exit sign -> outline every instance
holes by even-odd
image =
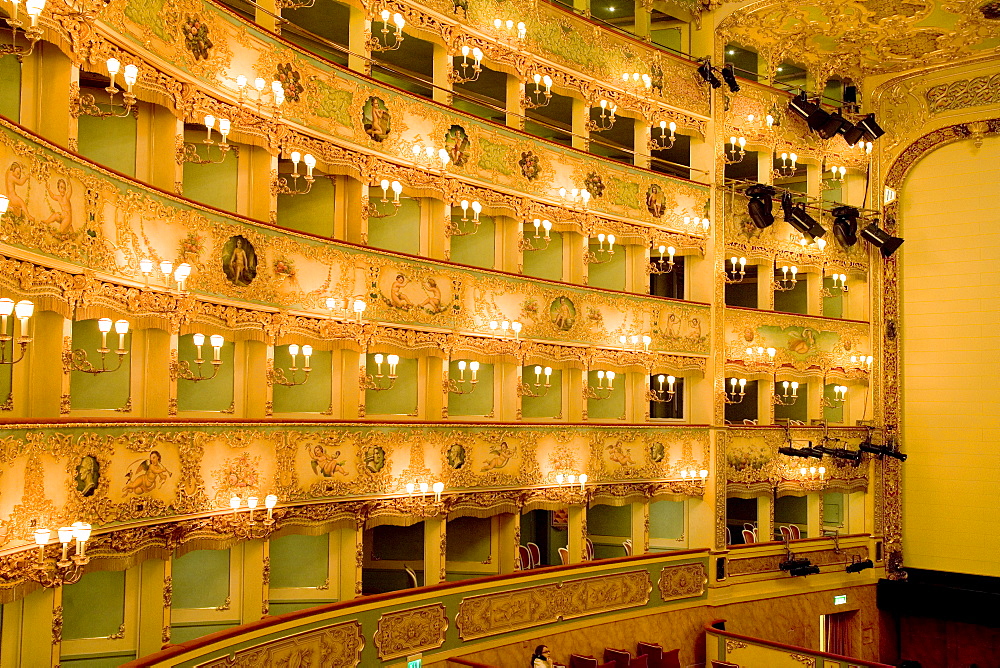
[[[407,657],[407,668],[422,668],[422,655],[416,655]]]
[[[834,595],[834,605],[842,605],[847,603],[847,595]]]

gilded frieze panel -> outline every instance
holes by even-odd
[[[359,665],[365,641],[360,622],[352,621],[322,627],[240,650],[233,654],[198,665],[207,668],[251,668],[257,666],[305,666],[322,665],[331,668],[353,668]]]
[[[727,576],[733,577],[782,572],[779,565],[789,559],[784,553],[770,556],[740,558],[731,555],[727,563]],[[868,558],[868,548],[864,546],[846,548],[836,551],[831,549],[805,552],[796,552],[796,556],[808,558],[815,566],[846,565],[855,560],[860,561]]]
[[[657,584],[662,600],[666,602],[686,598],[700,596],[705,593],[708,579],[704,563],[691,563],[674,566],[665,566],[661,571]]]
[[[444,643],[449,620],[445,606],[441,604],[434,604],[387,613],[380,616],[374,640],[380,659],[386,660],[439,647]]]

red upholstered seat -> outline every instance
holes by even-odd
[[[598,665],[597,668],[616,668],[618,664],[614,661],[608,661],[610,662],[603,663]]]
[[[540,550],[539,546],[532,542],[528,542],[527,547],[529,551],[531,559],[531,568],[536,568],[541,565]]]
[[[664,653],[660,666],[660,668],[681,668],[679,657],[680,648],[674,649]]]
[[[575,654],[571,654],[569,668],[599,668],[597,658],[590,656],[584,656]]]
[[[649,668],[648,657],[647,655],[643,655],[632,659],[629,664],[629,668]]]
[[[630,664],[632,659],[630,652],[623,650],[609,648],[605,648],[603,656],[603,660],[607,663],[609,662],[613,664],[615,668],[630,668]]]
[[[518,554],[520,563],[519,570],[526,570],[531,568],[531,557],[528,548],[523,545],[518,545]]]
[[[712,662],[712,668],[741,668],[736,664],[722,661],[714,660]]]
[[[637,654],[641,657],[647,657],[647,662],[648,668],[661,668],[663,657],[663,650],[661,646],[657,644],[640,642],[637,645]]]

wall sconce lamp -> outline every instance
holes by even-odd
[[[36,43],[41,39],[43,32],[38,26],[38,20],[46,0],[25,0],[25,10],[29,17],[31,26],[24,28],[24,23],[18,17],[20,0],[12,0],[13,8],[11,16],[5,20],[12,31],[12,44],[0,45],[0,55],[14,55],[20,63],[24,57],[32,53]],[[17,33],[20,28],[23,32],[30,45],[27,49],[16,45]]]
[[[850,361],[854,371],[859,372],[864,372],[866,373],[870,371],[873,360],[873,356],[863,356],[851,355]]]
[[[208,339],[213,349],[212,370],[211,375],[204,375],[201,370],[205,362],[202,351],[205,341],[205,334],[196,333],[191,337],[196,349],[196,358],[194,362],[197,368],[197,372],[192,370],[189,361],[185,360],[176,363],[174,374],[177,378],[194,382],[198,382],[215,378],[222,364],[221,355],[221,348],[224,343],[224,338],[220,335],[213,335]]]
[[[683,480],[697,481],[700,477],[701,482],[704,483],[708,476],[708,470],[706,469],[697,470],[693,469],[683,469],[679,472],[682,479]]]
[[[707,233],[711,224],[710,218],[704,218],[685,216],[683,220],[685,227],[695,233],[703,232]]]
[[[109,111],[102,111],[96,102],[94,95],[89,93],[81,93],[77,105],[78,114],[101,118],[117,117],[115,118],[124,118],[131,114],[137,116],[137,99],[133,92],[133,88],[137,80],[138,74],[138,67],[133,64],[129,64],[124,67],[123,78],[127,89],[123,93],[123,104],[120,112],[116,111],[114,99],[119,89],[115,84],[115,79],[121,68],[121,62],[115,58],[110,58],[105,62],[110,79],[109,85],[105,89],[109,96]]]
[[[616,120],[617,104],[611,104],[605,99],[601,99],[599,105],[601,109],[601,113],[597,119],[589,118],[587,124],[587,129],[592,132],[597,132],[606,131],[612,129]]]
[[[458,360],[456,364],[459,371],[459,379],[453,379],[445,376],[444,388],[446,392],[460,395],[473,393],[478,385],[478,381],[477,374],[481,364],[477,361]],[[470,376],[467,380],[465,373],[467,368],[470,372]]]
[[[635,95],[640,95],[652,89],[652,80],[649,74],[641,74],[637,72],[626,72],[622,74],[622,82],[625,89]]]
[[[584,253],[584,259],[586,264],[603,264],[611,261],[615,253],[614,246],[616,239],[615,234],[607,234],[601,233],[596,236],[599,242],[599,248],[595,251],[590,250],[588,246]],[[605,240],[607,240],[608,246],[604,246]]]
[[[271,190],[273,195],[299,195],[309,193],[315,180],[313,173],[316,162],[315,157],[311,154],[307,153],[303,155],[297,151],[293,151],[290,156],[293,164],[293,172],[286,177],[278,177],[272,184]],[[305,175],[299,175],[299,165],[300,161],[304,164],[306,171]],[[298,181],[301,176],[305,182],[305,187],[301,188]]]
[[[109,318],[100,318],[98,322],[98,328],[101,334],[102,340],[100,347],[96,351],[100,356],[100,367],[93,365],[88,359],[88,352],[82,349],[75,349],[65,357],[65,361],[68,367],[74,370],[95,375],[103,373],[115,372],[120,368],[124,359],[128,352],[125,342],[129,327],[128,320],[119,320],[114,322]],[[108,345],[108,335],[113,328],[118,336],[118,346],[114,353],[118,356],[117,364],[112,368],[107,368],[107,356],[111,351]]]
[[[730,258],[729,266],[724,272],[725,283],[740,283],[745,278],[747,261],[745,257],[739,257],[734,256]]]
[[[580,189],[575,188],[568,190],[565,188],[560,188],[558,192],[564,203],[571,207],[585,209],[588,207],[591,198],[591,194],[588,189],[584,188]]]
[[[422,512],[426,510],[430,507],[438,507],[442,506],[442,494],[444,490],[444,483],[439,481],[429,484],[420,480],[419,482],[409,482],[405,486],[407,496],[414,512]],[[434,497],[433,501],[429,501],[429,496],[432,493]]]
[[[78,582],[84,573],[83,568],[91,559],[85,552],[86,544],[93,532],[90,524],[78,521],[67,527],[61,527],[56,531],[61,548],[61,557],[57,560],[46,557],[46,548],[52,536],[52,531],[47,528],[39,528],[34,530],[34,540],[39,549],[39,561],[34,570],[27,573],[27,577],[47,588]],[[76,545],[75,555],[69,556],[69,548],[74,541]]]
[[[445,148],[435,149],[433,145],[429,144],[423,145],[418,141],[412,145],[411,150],[413,155],[414,165],[431,170],[439,169],[443,174],[452,158]]]
[[[380,14],[381,21],[383,25],[381,32],[381,40],[373,34],[369,37],[367,44],[369,51],[382,52],[397,50],[399,49],[404,38],[403,29],[405,25],[405,19],[399,12],[391,14],[394,28],[391,32],[391,38],[389,25],[390,13],[388,9],[383,9]]]
[[[648,264],[647,271],[650,274],[654,274],[658,275],[667,274],[673,271],[675,264],[674,258],[677,250],[672,246],[668,247],[663,245],[658,246],[659,259],[655,261],[651,259]],[[668,259],[664,261],[664,252],[668,252]]]
[[[402,191],[402,186],[400,182],[395,180],[391,182],[384,178],[379,184],[383,192],[383,196],[378,202],[384,205],[391,203],[393,208],[390,210],[381,210],[376,203],[369,198],[365,213],[368,218],[373,218],[380,219],[395,216],[398,212],[401,206],[400,195]],[[388,197],[388,193],[391,188],[393,195],[391,201]]]
[[[571,488],[579,484],[579,491],[584,493],[586,484],[589,479],[588,475],[585,473],[578,474],[572,473],[567,474],[559,473],[556,476],[556,484],[560,486],[566,485]]]
[[[273,516],[273,511],[277,504],[278,500],[276,495],[270,494],[265,497],[264,501],[266,516],[259,527],[255,518],[255,512],[259,505],[259,499],[253,495],[246,498],[246,506],[249,512],[245,523],[239,521],[239,512],[243,502],[239,496],[233,495],[230,500],[230,507],[233,511],[232,521],[225,529],[242,539],[258,539],[267,535],[275,523]]]
[[[361,388],[365,390],[382,391],[392,389],[398,377],[396,372],[399,359],[399,355],[391,354],[384,356],[380,353],[376,353],[373,357],[377,369],[375,374],[368,374],[362,369],[362,377]],[[384,374],[382,368],[385,362],[388,367],[388,373]]]
[[[832,166],[830,169],[830,178],[824,179],[823,184],[825,190],[839,189],[845,181],[846,173],[846,167],[842,166]]]
[[[584,383],[584,399],[604,400],[610,398],[614,391],[613,384],[616,374],[614,371],[610,371],[598,370],[596,373],[598,382],[596,387],[588,383]],[[605,380],[607,380],[607,384],[605,386]]]
[[[668,403],[672,401],[676,394],[675,384],[677,379],[673,376],[660,374],[657,377],[658,388],[654,389],[651,384],[647,386],[646,397],[647,401],[658,403]],[[668,384],[664,388],[664,380]]]
[[[495,18],[493,22],[494,34],[498,40],[510,43],[515,42],[524,42],[527,31],[525,22],[516,22],[510,19],[505,19]]]
[[[542,367],[537,364],[534,368],[536,379],[534,383],[523,382],[518,385],[517,395],[523,397],[541,397],[546,395],[551,387],[551,381],[552,367]],[[545,379],[543,384],[541,377],[544,371]]]
[[[745,396],[745,387],[747,382],[747,378],[736,378],[734,377],[730,379],[730,390],[724,390],[724,400],[726,404],[741,404]]]
[[[776,349],[772,347],[765,348],[761,346],[746,348],[744,363],[751,371],[760,371],[773,370],[775,366]]]
[[[492,334],[498,334],[502,337],[506,337],[511,332],[515,340],[519,340],[519,335],[522,330],[523,326],[521,322],[504,320],[500,321],[492,320],[488,323]]]
[[[280,368],[273,368],[268,371],[268,379],[271,384],[276,384],[288,387],[298,386],[306,383],[311,372],[310,359],[313,353],[313,349],[311,345],[304,345],[300,348],[298,344],[289,344],[288,349],[291,359],[291,363],[288,370],[290,375],[286,376],[284,369]],[[296,375],[300,369],[297,365],[300,349],[304,359],[301,369],[303,376],[301,380],[296,380]]]
[[[254,79],[252,86],[248,86],[248,80],[246,76],[241,74],[236,77],[236,85],[240,104],[250,101],[256,101],[259,111],[265,111],[268,106],[276,115],[285,99],[283,85],[278,80],[273,80],[269,88],[265,79],[258,77]],[[251,100],[250,89],[256,90],[255,100]]]
[[[643,345],[643,352],[648,352],[652,338],[648,335],[633,335],[629,336],[625,335],[619,335],[619,342],[623,349],[628,349],[630,348],[635,351],[639,351],[639,345]]]
[[[797,155],[794,153],[790,153],[783,152],[780,157],[781,157],[782,164],[773,171],[773,178],[781,178],[793,176],[797,170]]]
[[[205,115],[204,122],[207,132],[206,138],[202,143],[206,148],[206,158],[200,157],[197,152],[197,145],[192,142],[185,142],[178,152],[177,161],[179,165],[188,162],[201,165],[222,163],[227,157],[231,151],[237,158],[239,154],[238,147],[227,144],[227,139],[231,129],[231,123],[229,119],[218,119],[218,129],[222,139],[218,144],[218,159],[211,158],[211,148],[217,145],[213,139],[213,131],[217,119],[212,115]]]
[[[843,385],[834,385],[834,395],[832,399],[826,396],[823,397],[823,402],[822,404],[824,408],[839,408],[846,400],[846,394],[848,390],[848,387]],[[824,387],[826,386],[825,379],[824,381]]]
[[[659,137],[652,137],[652,129],[648,146],[649,150],[668,150],[674,146],[676,139],[676,123],[672,121],[668,123],[662,120],[659,123]],[[669,137],[666,135],[669,128]]]
[[[473,235],[477,233],[480,225],[480,215],[482,211],[482,205],[474,199],[471,203],[467,200],[462,200],[460,205],[462,210],[461,218],[456,222],[454,215],[448,220],[448,225],[446,228],[446,234],[452,237],[456,237]],[[467,228],[463,229],[462,223],[470,223],[469,213],[470,207],[472,211],[471,221],[472,225],[471,229]]]
[[[730,148],[726,149],[724,153],[724,164],[736,164],[742,162],[745,156],[745,150],[746,140],[743,136],[737,137],[731,135],[729,144]]]
[[[763,120],[764,120],[766,128],[770,131],[775,125],[779,125],[781,124],[776,122],[776,118],[774,114],[774,108],[772,108],[771,112],[765,115]],[[754,123],[757,117],[753,114],[749,114],[747,117],[747,121],[750,123]]]
[[[834,284],[830,287],[823,287],[821,291],[821,295],[828,298],[836,296],[833,292],[838,291],[845,294],[848,290],[848,286],[846,285],[847,275],[835,273],[830,276]]]
[[[525,252],[544,250],[548,248],[551,241],[550,232],[552,228],[552,223],[546,219],[544,220],[536,218],[533,222],[535,232],[533,237],[529,237],[522,235],[518,243],[518,249]],[[542,238],[539,233],[541,228],[544,232],[543,245],[539,246],[535,246],[532,240]]]
[[[481,64],[484,55],[481,49],[477,47],[470,49],[468,45],[463,45],[461,51],[462,61],[458,65],[454,65],[450,74],[452,83],[466,83],[478,80],[482,70]],[[472,57],[472,63],[469,62],[470,53]]]
[[[535,109],[547,106],[550,102],[552,97],[551,89],[553,81],[549,75],[542,75],[535,73],[532,78],[533,85],[533,89],[529,89],[529,85],[526,81],[523,86],[522,105],[527,109]]]
[[[331,317],[339,320],[346,321],[352,318],[356,319],[358,323],[362,322],[363,314],[368,306],[363,300],[346,298],[344,299],[330,297],[325,300],[325,307],[331,311]]]
[[[799,387],[799,383],[794,381],[784,381],[781,383],[782,389],[781,395],[776,392],[773,396],[773,404],[777,406],[790,406],[796,403],[798,396],[797,392]],[[775,377],[775,384],[777,382]]]
[[[797,283],[797,278],[798,268],[794,265],[785,265],[781,267],[782,275],[781,279],[775,279],[773,283],[773,289],[777,291],[789,291],[793,289]]]
[[[0,365],[12,365],[18,363],[24,358],[28,346],[32,340],[29,328],[29,322],[34,310],[34,305],[31,301],[25,300],[20,301],[16,304],[10,298],[0,298]],[[15,352],[13,344],[15,339],[14,334],[15,325],[10,315],[14,315],[20,324],[20,332],[16,340],[19,350]],[[11,320],[9,335],[8,333],[8,320]]]

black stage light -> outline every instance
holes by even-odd
[[[864,135],[864,129],[857,125],[847,122],[845,126],[842,129],[843,134],[845,141],[849,146],[853,146],[863,139]]]
[[[790,571],[794,569],[807,567],[811,565],[811,561],[805,557],[801,559],[789,559],[779,564],[780,570]]]
[[[778,448],[779,454],[788,456],[797,457],[802,457],[807,458],[811,456],[810,454],[806,453],[804,449],[803,450],[797,449],[793,447],[787,446],[782,446]]]
[[[845,105],[856,105],[858,100],[857,96],[858,92],[857,86],[851,85],[845,85],[843,89],[843,101]]]
[[[835,136],[840,132],[842,132],[849,123],[838,113],[828,114],[826,119],[817,127],[813,127],[810,121],[810,127],[816,131],[822,139],[829,139]]]
[[[756,184],[749,187],[746,191],[747,196],[751,198],[748,204],[748,214],[757,228],[764,229],[770,226],[774,223],[774,217],[772,212],[773,204],[772,198],[776,192],[773,187],[763,184]]]
[[[874,445],[867,441],[859,444],[859,449],[864,452],[879,456],[881,458],[885,456],[892,457],[902,462],[905,462],[907,458],[906,454],[886,445]]]
[[[857,233],[859,212],[857,208],[849,206],[838,206],[831,211],[834,217],[833,226],[833,232],[836,239],[841,245],[846,248],[854,245],[858,242]]]
[[[885,132],[878,124],[875,120],[874,114],[869,114],[857,124],[863,131],[867,141],[873,141],[882,136]]]
[[[861,236],[867,241],[879,249],[884,258],[888,258],[897,250],[904,240],[901,238],[893,236],[882,230],[877,224],[872,223],[861,231]]]
[[[847,566],[846,571],[848,573],[859,573],[864,570],[869,569],[874,567],[872,560],[868,559],[869,560],[857,561],[852,563]]]
[[[880,455],[882,452],[881,446],[874,445],[869,441],[864,441],[859,444],[859,450],[862,452],[866,452],[872,454]]]
[[[862,458],[862,453],[859,451],[850,450],[845,448],[846,449],[834,449],[833,455],[835,458],[845,460],[856,464],[860,462]]]
[[[814,565],[810,565],[799,568],[796,568],[789,571],[791,576],[806,576],[812,574],[820,574],[820,568]]]
[[[721,74],[731,93],[739,92],[740,88],[735,76],[734,66],[731,64],[726,64],[721,70]]]
[[[782,205],[786,222],[805,236],[811,239],[824,236],[826,231],[820,224],[805,211],[805,205],[801,203],[792,205],[790,193],[786,192],[782,196]]]
[[[716,89],[721,87],[722,83],[714,73],[710,60],[706,58],[706,59],[702,61],[697,70],[702,79]]]
[[[789,101],[789,109],[798,115],[804,120],[806,120],[819,109],[818,105],[809,101],[804,91]]]
[[[886,448],[884,454],[887,456],[895,458],[901,462],[905,462],[907,458],[906,454],[898,451]]]

